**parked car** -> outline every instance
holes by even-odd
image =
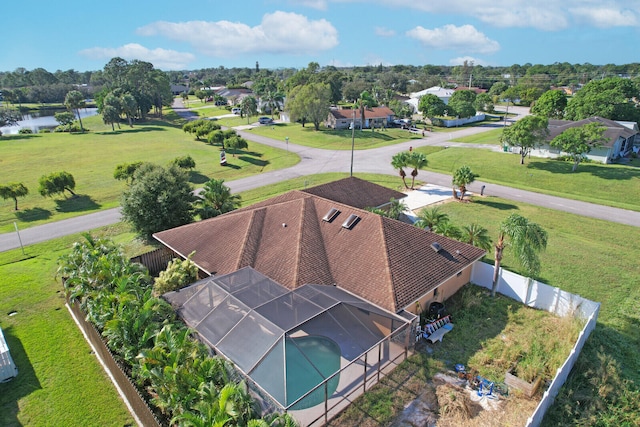
[[[271,117],[262,116],[264,117],[260,117],[258,120],[260,124],[269,124],[273,123],[273,119],[269,118]]]
[[[234,108],[233,107],[231,111],[232,113],[233,114],[240,115],[241,113],[241,108],[235,107]]]

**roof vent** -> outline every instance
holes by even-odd
[[[331,208],[322,219],[326,222],[331,222],[340,212],[339,210],[335,208]]]
[[[433,242],[430,246],[436,253],[440,252],[442,249],[441,245],[437,242]]]
[[[360,217],[355,214],[351,214],[344,222],[342,225],[342,227],[347,229],[351,229],[360,218]]]

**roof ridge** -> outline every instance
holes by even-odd
[[[236,267],[238,269],[247,266],[253,266],[255,262],[255,258],[260,246],[260,239],[257,237],[262,234],[262,230],[266,213],[266,208],[258,208],[251,211],[251,217],[247,228],[245,234]]]
[[[377,215],[381,224],[380,231],[382,234],[382,241],[384,246],[385,260],[389,278],[388,284],[390,288],[389,290],[393,296],[393,311],[397,313],[398,307],[398,296],[395,287],[395,279],[391,265],[388,241],[387,236],[388,225],[390,224],[390,221],[397,221],[397,220],[385,217],[381,215]]]

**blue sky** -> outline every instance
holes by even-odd
[[[326,0],[202,0],[198,2],[111,0],[104,2],[68,0],[8,1],[3,5],[0,44],[0,71],[12,71],[19,67],[84,71],[101,69],[113,57],[144,60],[165,71],[217,67],[254,67],[257,60],[261,68],[304,67],[313,60],[322,66],[397,65],[457,65],[466,59],[480,65],[549,64],[556,62],[603,64],[622,64],[640,61],[640,1],[636,0]]]

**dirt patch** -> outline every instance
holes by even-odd
[[[516,396],[480,395],[467,384],[466,380],[460,380],[455,375],[445,374],[436,374],[433,379],[424,384],[422,391],[417,398],[407,404],[389,426],[394,427],[470,427],[503,425],[508,426],[522,426],[526,424],[527,418],[533,411],[537,405],[537,401]]]

